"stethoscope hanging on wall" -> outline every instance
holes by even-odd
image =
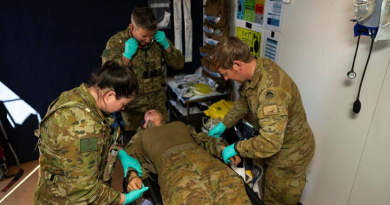
[[[358,38],[354,57],[351,70],[347,74],[348,78],[352,79],[356,78],[357,75],[354,70],[354,66],[358,50],[361,35],[370,36],[371,38],[371,43],[369,53],[359,87],[358,93],[355,101],[353,105],[353,111],[356,115],[360,112],[361,108],[361,103],[359,99],[362,86],[370,58],[373,46],[375,40],[378,40],[376,37],[381,37],[379,40],[385,39],[388,37],[384,37],[384,31],[389,29],[382,26],[380,31],[379,28],[380,23],[383,24],[381,17],[382,14],[383,19],[387,19],[388,12],[385,8],[383,13],[381,13],[382,7],[382,1],[386,6],[389,2],[389,0],[353,0],[354,8],[353,13],[355,18],[350,21],[357,22],[354,28],[354,36]]]
[[[353,61],[351,70],[347,73],[348,78],[353,79],[356,77],[356,73],[354,71],[354,66],[357,54],[357,53],[359,46],[359,44],[361,35],[359,32],[357,43],[355,52]]]
[[[371,43],[369,53],[365,66],[364,70],[359,87],[358,93],[356,99],[356,100],[353,105],[353,111],[356,115],[357,114],[360,112],[361,108],[361,103],[359,99],[361,89],[365,75],[368,65],[370,59],[371,53],[373,46],[374,41],[376,32],[375,28],[373,29],[371,29],[361,28],[357,30],[358,36],[357,44],[353,61],[351,70],[347,73],[348,78],[353,79],[358,75],[354,72],[354,66],[356,58],[359,45],[360,39],[362,33],[367,33],[370,37],[371,35]]]

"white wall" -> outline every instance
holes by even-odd
[[[351,0],[294,0],[285,5],[282,32],[277,34],[281,39],[281,47],[279,59],[279,64],[295,81],[300,89],[309,122],[315,135],[317,147],[315,156],[307,172],[307,183],[302,200],[304,205],[379,205],[390,204],[390,157],[388,150],[390,143],[390,134],[388,130],[390,114],[390,69],[386,74],[390,61],[390,41],[378,41],[374,45],[360,97],[362,108],[358,115],[352,113],[352,106],[355,100],[367,57],[371,40],[365,36],[361,37],[360,46],[355,65],[355,72],[359,75],[353,80],[348,79],[346,74],[351,68],[357,38],[353,36],[353,22],[349,21],[352,17],[353,5]],[[234,23],[234,14],[231,19]]]

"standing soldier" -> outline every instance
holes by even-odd
[[[124,68],[114,61],[107,61],[102,68],[93,74],[89,85],[84,84],[69,91],[64,92],[49,106],[47,114],[40,123],[36,135],[40,137],[38,143],[40,154],[39,163],[40,167],[38,183],[34,196],[34,204],[38,205],[57,204],[71,204],[75,205],[98,204],[105,205],[129,203],[140,197],[148,188],[146,187],[123,195],[110,187],[113,168],[117,152],[120,148],[116,146],[116,141],[110,134],[110,125],[113,121],[112,113],[123,109],[134,97],[138,87],[136,77],[130,69]],[[127,155],[125,151],[121,149],[118,156],[126,170],[130,167],[141,171],[140,163]]]
[[[166,84],[165,73],[165,61],[171,67],[175,69],[182,69],[184,65],[184,56],[172,44],[166,37],[164,31],[157,31],[157,21],[152,11],[146,7],[134,9],[131,15],[131,23],[127,29],[118,33],[110,38],[102,55],[102,59],[103,63],[111,59],[115,59],[121,64],[127,65],[132,68],[137,76],[139,87],[138,95],[134,101],[128,105],[122,115],[125,122],[125,128],[128,132],[136,130],[146,111],[150,109],[156,109],[163,114],[164,118],[168,120],[168,114],[165,105],[166,98],[164,89]]]
[[[230,79],[234,80],[241,84],[239,90],[239,97],[232,109],[228,112],[223,121],[210,130],[209,135],[219,137],[226,128],[230,128],[249,112],[253,114],[258,123],[259,135],[246,141],[240,141],[226,147],[222,152],[225,164],[231,156],[237,155],[250,158],[264,158],[267,168],[265,173],[264,196],[264,201],[267,205],[286,204],[297,204],[300,200],[306,181],[306,169],[313,157],[315,149],[315,143],[313,134],[308,123],[298,88],[292,79],[274,62],[268,59],[255,59],[249,50],[248,46],[236,37],[227,37],[218,43],[213,54],[213,63],[225,80]]]

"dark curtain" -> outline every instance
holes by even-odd
[[[100,56],[109,38],[116,33],[125,29],[130,22],[130,16],[132,9],[136,6],[147,6],[148,0],[54,0],[6,0],[0,2],[0,81],[40,113],[43,118],[50,103],[64,91],[69,90],[88,80],[90,72],[102,65]],[[38,158],[38,150],[34,151],[37,138],[32,134],[38,123],[35,116],[30,116],[22,126],[18,126],[14,129],[6,124],[6,130],[12,144],[21,162],[33,160]],[[193,49],[193,62],[185,64],[184,73],[192,73],[200,66],[198,49],[202,44],[202,23],[203,19],[202,12],[202,1],[192,1],[192,13],[194,36]],[[173,41],[174,37],[173,29],[164,30],[169,39]],[[6,148],[6,154],[10,164],[14,164],[13,156]],[[0,142],[6,147],[3,135],[0,131]],[[4,124],[8,123],[2,112],[0,118]],[[172,27],[173,28],[173,17],[171,17]]]

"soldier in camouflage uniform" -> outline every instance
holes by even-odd
[[[216,46],[213,56],[213,63],[225,80],[230,79],[240,82],[239,93],[239,98],[220,124],[216,125],[208,134],[217,137],[227,128],[231,127],[250,112],[258,122],[259,135],[245,141],[240,141],[226,147],[222,153],[225,163],[229,157],[237,155],[250,158],[264,158],[267,168],[265,173],[264,196],[264,201],[267,205],[282,204],[298,204],[306,182],[306,177],[305,173],[308,165],[314,156],[315,144],[314,136],[308,123],[298,88],[292,79],[274,61],[267,59],[254,59],[246,45],[236,37],[227,37]]]
[[[121,113],[125,122],[125,129],[129,131],[136,130],[143,117],[143,114],[150,109],[156,109],[164,115],[165,119],[169,120],[165,104],[166,98],[164,90],[166,82],[165,73],[166,64],[175,69],[182,69],[184,65],[184,56],[172,44],[165,36],[164,32],[157,30],[157,21],[152,11],[148,7],[134,9],[131,15],[131,23],[127,29],[118,33],[110,38],[102,55],[102,62],[112,59],[116,60],[121,64],[127,65],[133,69],[137,76],[139,85],[139,89],[137,97],[132,103],[127,106],[125,111]]]
[[[113,121],[112,113],[120,110],[133,99],[138,87],[136,77],[130,69],[119,66],[117,62],[112,61],[107,63],[94,74],[89,85],[84,84],[69,91],[63,92],[49,107],[46,115],[40,123],[36,134],[39,138],[38,145],[40,153],[39,164],[40,164],[39,177],[36,190],[34,194],[34,204],[41,205],[52,204],[56,205],[115,204],[122,204],[139,198],[146,189],[136,192],[132,192],[125,195],[111,188],[111,177],[113,170],[113,166],[106,167],[111,164],[108,160],[109,151],[112,147],[114,141],[110,135],[110,125]]]
[[[215,157],[221,158],[221,149],[224,145],[219,139],[211,137],[204,133],[196,134],[194,129],[185,125],[181,122],[174,122],[164,125],[162,114],[155,110],[146,111],[145,118],[144,131],[138,132],[131,140],[129,144],[124,148],[128,154],[138,159],[144,168],[143,173],[152,172],[158,174],[158,183],[162,190],[160,190],[164,204],[169,205],[178,205],[182,204],[197,205],[209,205],[218,204],[223,205],[238,204],[243,205],[251,203],[246,193],[243,180],[232,170]],[[140,187],[128,186],[128,190],[132,190]],[[235,163],[239,163],[240,158],[232,159]],[[148,177],[144,173],[143,178]]]

